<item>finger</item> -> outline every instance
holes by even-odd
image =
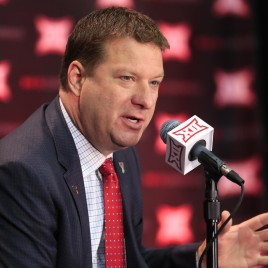
[[[262,255],[264,256],[268,256],[268,243],[267,242],[263,242],[259,244],[259,249]]]
[[[257,233],[256,233],[260,239],[260,240],[264,241],[268,241],[268,229],[264,229],[266,230],[257,231]]]
[[[263,256],[259,256],[258,261],[258,265],[262,265],[266,267],[267,264],[268,266],[268,256],[266,255],[261,255]]]
[[[222,212],[221,217],[221,221],[219,223],[218,228],[220,228],[230,215],[230,213],[229,212],[225,210],[225,211]],[[230,219],[230,220],[227,224],[223,229],[221,233],[224,233],[228,231],[232,225],[232,219]]]
[[[221,217],[221,222],[223,222],[230,216],[230,212],[226,210],[224,210],[221,215],[222,219]]]
[[[261,228],[266,225],[268,225],[268,213],[265,213],[261,214],[239,224],[240,227],[249,227],[251,229],[256,231],[257,230]]]

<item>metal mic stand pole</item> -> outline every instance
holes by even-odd
[[[206,230],[207,234],[206,243],[208,244],[215,235],[218,229],[217,225],[221,217],[220,212],[220,204],[217,197],[218,197],[217,183],[220,179],[221,175],[208,171],[205,167],[205,175],[206,179],[205,188],[204,214],[204,216],[206,223]],[[218,241],[217,237],[216,237],[207,251],[207,268],[218,268]]]

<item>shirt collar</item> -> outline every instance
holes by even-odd
[[[73,123],[64,106],[61,100],[62,99],[59,99],[62,112],[68,127],[70,131],[77,149],[80,160],[83,176],[86,176],[90,174],[95,172],[103,163],[105,161],[106,157],[102,154],[95,148],[92,145],[77,128]],[[108,157],[112,157],[112,154],[108,156]]]

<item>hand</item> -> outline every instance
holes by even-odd
[[[254,267],[258,265],[268,265],[268,229],[258,230],[268,224],[268,213],[264,213],[254,217],[237,225],[232,226],[232,220],[224,227],[218,238],[218,258],[219,268],[245,268]],[[230,212],[224,211],[222,214],[222,218],[219,227],[228,217]],[[206,245],[204,241],[198,249],[198,256],[200,256],[204,249]],[[202,265],[202,267],[206,268],[206,259],[204,258]]]

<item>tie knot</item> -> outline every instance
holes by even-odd
[[[99,169],[100,173],[104,176],[104,175],[108,175],[114,173],[115,173],[113,162],[112,158],[107,158],[104,163],[103,163]]]

